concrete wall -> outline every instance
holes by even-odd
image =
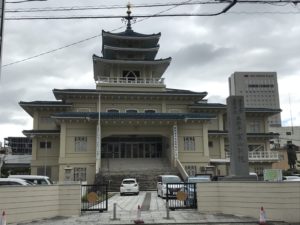
[[[69,216],[80,215],[81,205],[81,186],[75,184],[73,185],[62,185],[40,186],[2,186],[0,189],[0,211],[5,210],[7,217],[7,223],[17,223],[58,216]]]
[[[201,183],[197,184],[198,211],[202,212],[221,213],[238,215],[254,217],[259,219],[260,206],[264,206],[268,220],[273,220],[291,222],[300,222],[300,182],[243,182],[239,183],[233,182],[211,182],[209,183]]]

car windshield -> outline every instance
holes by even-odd
[[[210,181],[210,178],[208,177],[197,177],[193,178],[188,178],[188,183],[194,183],[201,182]]]
[[[181,181],[182,180],[178,177],[165,177],[164,179],[164,183],[180,183]]]

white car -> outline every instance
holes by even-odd
[[[17,178],[22,179],[37,185],[49,185],[53,184],[53,183],[49,177],[47,176],[31,175],[10,175],[9,178]]]
[[[136,179],[134,178],[125,178],[127,179],[123,179],[120,187],[120,194],[121,196],[127,194],[134,194],[138,195],[139,193],[139,184],[138,184]]]
[[[33,185],[33,184],[29,182],[22,179],[16,178],[0,178],[0,186],[15,185],[20,186],[24,186]]]
[[[167,183],[168,185],[169,192],[168,193],[168,197],[172,198],[176,197],[177,192],[181,190],[183,187],[182,181],[181,178],[175,175],[161,175],[157,177],[157,194],[159,197],[166,198],[167,196]],[[172,184],[168,184],[170,183]]]
[[[300,181],[300,177],[296,176],[284,176],[283,179],[283,181],[290,182],[294,182],[298,181],[299,182]]]

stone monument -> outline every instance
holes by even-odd
[[[257,180],[254,177],[249,175],[248,147],[247,141],[246,124],[246,120],[244,104],[244,100],[243,96],[229,96],[227,99],[227,110],[228,134],[230,154],[230,175],[223,180]]]

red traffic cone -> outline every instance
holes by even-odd
[[[1,219],[1,225],[6,225],[6,215],[5,211],[3,211]]]
[[[266,218],[266,214],[263,207],[261,207],[260,211],[259,220],[259,224],[262,225],[267,225]]]
[[[143,218],[142,220],[141,217],[141,208],[139,204],[138,206],[137,215],[137,219],[135,220],[134,221],[135,224],[144,224]]]

